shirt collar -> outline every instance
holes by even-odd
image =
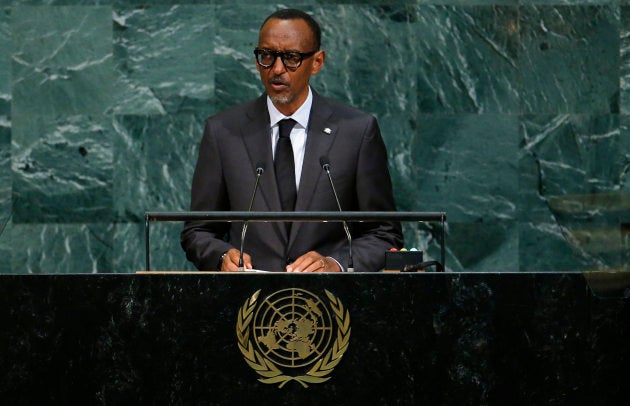
[[[311,109],[313,100],[312,92],[309,85],[307,98],[305,101],[292,115],[287,117],[278,110],[273,104],[268,95],[267,98],[267,105],[270,118],[270,123],[271,127],[277,125],[279,121],[287,118],[291,118],[295,120],[302,128],[306,128],[308,124]]]

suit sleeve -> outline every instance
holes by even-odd
[[[198,158],[192,181],[190,211],[218,211],[229,210],[229,201],[223,174],[221,160],[221,153],[215,132],[212,127],[212,121],[207,119],[202,140],[200,144]],[[185,252],[188,260],[194,263],[199,270],[215,270],[221,254],[233,247],[225,241],[229,228],[229,223],[195,221],[185,223],[181,236],[181,245]]]
[[[378,124],[374,117],[369,116],[363,133],[357,160],[355,187],[357,211],[396,211],[392,185],[388,164],[386,148],[382,138]],[[353,260],[355,270],[360,272],[382,270],[385,264],[385,252],[394,247],[400,249],[403,245],[403,236],[400,222],[364,222],[351,224],[351,231],[353,239]],[[336,258],[347,258],[347,249],[339,250]]]

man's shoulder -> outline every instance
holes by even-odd
[[[337,115],[341,116],[345,118],[356,118],[360,117],[367,118],[374,118],[374,116],[370,113],[360,109],[340,100],[316,94],[315,98],[314,109],[316,105],[317,106],[330,109],[330,111]]]
[[[212,115],[207,118],[208,121],[228,121],[237,120],[237,122],[242,121],[244,115],[255,114],[258,110],[266,108],[264,98],[259,97],[235,105]]]

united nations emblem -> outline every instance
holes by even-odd
[[[305,289],[291,288],[274,292],[259,302],[260,289],[246,300],[239,312],[236,328],[239,349],[250,367],[260,376],[259,381],[266,384],[278,384],[280,388],[290,381],[295,380],[305,387],[313,383],[321,383],[330,379],[330,374],[340,361],[348,347],[351,330],[349,313],[338,298],[325,289],[327,303]]]

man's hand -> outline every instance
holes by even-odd
[[[293,263],[287,265],[286,270],[288,272],[342,272],[336,261],[326,257],[314,251],[310,251],[296,259]]]
[[[226,255],[221,265],[221,272],[238,272],[238,267],[240,255],[240,250],[233,248],[228,250]],[[245,269],[251,269],[253,268],[250,255],[244,252],[243,257],[243,264]]]

